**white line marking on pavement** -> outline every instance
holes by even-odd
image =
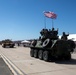
[[[18,69],[7,57],[2,54],[1,55],[1,56],[10,69],[13,73],[15,75],[25,75],[21,72],[22,71]]]

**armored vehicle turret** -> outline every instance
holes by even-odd
[[[63,39],[59,39],[58,32],[58,30],[56,30],[53,28],[51,29],[47,30],[49,29],[43,29],[40,31],[41,37],[40,35],[39,39],[36,39],[32,41],[30,48],[31,49],[30,52],[30,56],[33,57],[38,58],[42,60],[42,59],[46,61],[48,61],[54,59],[63,59],[70,60],[71,58],[71,51],[72,53],[75,47],[75,45],[74,41],[62,38]],[[64,35],[61,37],[66,37]]]

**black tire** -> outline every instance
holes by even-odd
[[[34,57],[37,58],[38,58],[38,50],[34,50]]]
[[[5,46],[3,46],[1,47],[5,48]]]
[[[11,48],[13,48],[13,46],[8,46]]]
[[[40,49],[38,53],[38,57],[41,61],[43,58],[43,51],[41,50]]]
[[[63,58],[66,60],[70,60],[71,58],[71,53],[70,52]]]
[[[5,48],[6,47],[4,43],[3,48]]]
[[[44,51],[43,54],[43,60],[45,61],[49,61],[49,52],[48,51]]]
[[[53,42],[49,39],[47,39],[43,42],[42,46],[45,47],[51,47],[52,43]]]
[[[14,48],[14,46],[11,47]]]
[[[14,48],[14,45],[10,46],[13,48]]]
[[[30,51],[30,56],[33,57],[34,57],[34,50],[32,48]]]
[[[71,48],[75,48],[75,42],[71,40],[68,40],[68,44],[70,47]]]
[[[58,60],[62,60],[64,57],[62,56],[58,56]]]

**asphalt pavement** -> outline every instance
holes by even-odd
[[[6,60],[6,58],[10,60],[10,62],[14,63],[13,64],[14,68],[13,66],[14,70],[19,74],[17,75],[27,75],[25,74],[30,75],[76,75],[76,49],[75,50],[74,54],[73,52],[72,55],[72,59],[68,61],[64,60],[66,61],[62,60],[64,61],[47,62],[43,61],[38,59],[36,59],[32,57],[30,57],[30,48],[26,47],[22,47],[8,48],[4,48],[0,46],[0,51],[1,55],[0,60],[0,75],[14,75],[13,72],[14,74],[13,70],[11,73],[11,71],[5,63],[2,58],[4,57]],[[11,67],[12,64],[10,65]]]
[[[0,75],[13,75],[12,71],[11,71],[4,61],[1,57],[0,55]]]

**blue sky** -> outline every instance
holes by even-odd
[[[54,20],[54,26],[57,30],[58,27],[59,31],[59,35],[61,35],[64,30],[67,34],[69,32],[71,34],[76,34],[76,0],[0,0],[0,40],[7,39],[17,40],[30,39],[35,39],[39,37],[40,35],[40,31],[43,27],[44,29],[44,16],[43,11],[52,11],[57,14],[57,19]],[[48,18],[46,18],[46,28],[50,29],[52,26],[52,20]]]

